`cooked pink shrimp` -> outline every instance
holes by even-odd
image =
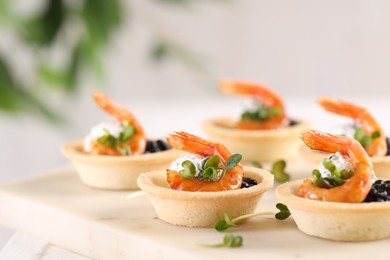
[[[219,89],[223,92],[228,94],[239,95],[247,95],[252,96],[258,99],[264,105],[269,108],[274,108],[278,109],[278,114],[270,116],[264,120],[250,120],[242,119],[236,123],[236,127],[240,129],[273,129],[288,126],[289,122],[288,118],[287,118],[282,100],[279,95],[267,87],[263,85],[255,83],[236,81],[220,81],[219,85]]]
[[[354,139],[347,137],[338,135],[334,135],[314,130],[308,130],[302,134],[302,139],[305,144],[312,149],[332,153],[338,152],[349,157],[353,166],[353,175],[348,179],[342,185],[331,188],[322,188],[315,185],[312,179],[305,179],[303,183],[299,188],[297,192],[298,196],[310,199],[332,202],[337,202],[360,203],[365,199],[372,186],[372,179],[374,175],[373,168],[369,158],[367,154],[359,142]]]
[[[167,172],[167,180],[171,188],[171,189],[185,191],[220,191],[240,189],[243,177],[243,167],[239,164],[231,170],[227,170],[224,176],[218,181],[206,181],[194,178],[186,179],[182,179],[177,171],[168,169]],[[182,132],[178,132],[172,133],[168,136],[168,141],[174,148],[203,156],[219,155],[221,159],[221,163],[225,165],[227,160],[232,154],[224,145],[207,141],[197,136]]]
[[[93,97],[96,103],[104,110],[112,116],[119,122],[121,123],[127,120],[129,124],[135,128],[135,131],[132,137],[127,141],[121,144],[121,148],[129,147],[131,151],[131,154],[140,154],[145,151],[146,143],[146,138],[143,130],[140,124],[133,114],[123,107],[122,107],[111,100],[110,98],[99,92],[94,92]],[[104,146],[95,141],[92,144],[92,153],[102,155],[123,155],[116,149],[108,146]]]
[[[366,135],[370,136],[375,132],[379,132],[379,137],[373,139],[371,143],[364,147],[367,152],[369,156],[386,156],[387,150],[386,137],[382,129],[378,123],[374,118],[365,108],[358,106],[354,104],[343,101],[326,97],[323,97],[318,100],[318,102],[325,110],[341,115],[352,118],[356,120],[357,124],[363,128]]]

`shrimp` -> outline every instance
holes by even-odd
[[[365,132],[365,134],[371,136],[375,132],[379,132],[380,136],[373,139],[371,143],[364,147],[369,156],[386,156],[387,150],[386,137],[382,129],[378,123],[374,118],[365,108],[346,102],[340,100],[323,97],[318,100],[318,102],[325,110],[341,115],[352,118],[356,121],[358,125],[362,127]]]
[[[242,119],[236,123],[236,127],[240,129],[273,129],[278,128],[285,127],[289,125],[289,121],[285,113],[284,105],[279,95],[267,87],[263,85],[254,83],[235,81],[220,81],[219,85],[219,89],[223,92],[229,94],[240,95],[249,95],[254,97],[267,107],[270,108],[277,108],[279,111],[277,115],[271,116],[264,120],[259,120],[255,121]]]
[[[129,124],[135,128],[135,131],[132,137],[127,141],[121,144],[121,148],[129,147],[132,154],[140,154],[144,153],[146,146],[146,139],[144,131],[139,122],[131,112],[112,101],[109,97],[99,92],[94,92],[93,97],[96,103],[104,110],[112,116],[119,122],[121,123],[127,120]],[[123,155],[116,149],[108,146],[104,146],[95,141],[92,144],[92,153],[102,155]]]
[[[220,191],[240,189],[243,177],[243,167],[239,164],[231,170],[227,170],[224,176],[218,181],[207,181],[194,178],[188,179],[182,179],[177,171],[168,169],[167,172],[167,180],[171,188],[171,189],[185,191]],[[204,156],[208,156],[217,155],[221,157],[221,163],[225,165],[227,160],[232,154],[224,145],[217,143],[210,142],[199,137],[183,132],[176,132],[170,134],[167,139],[171,146],[177,149]]]
[[[372,179],[375,178],[373,167],[367,154],[359,142],[354,139],[347,137],[338,135],[334,135],[314,130],[308,130],[302,134],[302,139],[305,144],[312,149],[332,153],[339,152],[349,157],[352,163],[354,171],[353,175],[348,179],[342,185],[331,188],[322,188],[315,185],[312,179],[305,179],[303,183],[299,188],[297,192],[298,196],[310,199],[323,201],[336,202],[361,203],[365,199],[371,188],[372,184]]]

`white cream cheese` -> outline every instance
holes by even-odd
[[[357,127],[356,124],[345,124],[347,125],[342,125],[334,127],[331,132],[338,135],[343,135],[352,138],[354,138],[354,135]]]
[[[332,154],[328,156],[328,158],[338,170],[340,172],[343,170],[351,171],[353,170],[353,166],[350,160],[347,156],[340,154],[342,153],[337,152],[334,154]],[[332,175],[331,174],[324,166],[323,162],[321,162],[318,167],[319,172],[321,173],[321,177],[324,178],[328,178]]]
[[[113,122],[111,123],[102,123],[93,127],[88,134],[84,139],[84,151],[89,152],[91,151],[91,142],[105,135],[107,130],[111,135],[115,137],[119,137],[119,135],[123,130],[123,128],[121,124],[117,122]]]
[[[190,153],[186,153],[184,154],[171,163],[170,170],[174,170],[178,172],[184,169],[182,166],[182,163],[187,160],[191,161],[195,166],[196,168],[196,175],[194,176],[198,176],[201,170],[202,162],[205,157],[198,155]]]

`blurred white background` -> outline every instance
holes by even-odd
[[[285,98],[290,115],[311,120],[315,126],[326,127],[330,121],[345,121],[324,112],[314,103],[316,97],[327,95],[358,102],[369,107],[375,116],[385,118],[388,110],[386,105],[390,92],[390,0],[329,0],[325,1],[301,0],[272,0],[196,1],[188,7],[156,4],[152,1],[134,0],[124,2],[131,16],[118,34],[104,59],[108,77],[106,87],[102,89],[114,99],[125,105],[137,115],[150,136],[160,136],[171,130],[184,130],[201,133],[200,123],[205,118],[234,112],[240,102],[239,98],[224,96],[215,89],[219,78],[230,78],[264,82],[281,94]],[[59,151],[59,147],[67,141],[84,136],[92,126],[109,118],[92,103],[90,94],[96,83],[88,78],[82,83],[85,87],[74,99],[55,97],[52,102],[60,107],[70,120],[70,124],[64,127],[54,126],[39,118],[22,116],[16,117],[0,113],[0,183],[12,181],[52,169],[68,163]],[[205,71],[192,69],[173,59],[159,66],[147,58],[155,30],[164,38],[178,42],[192,52],[205,64]],[[0,29],[0,48],[7,51],[22,73],[28,74],[29,59],[18,52],[19,47],[5,31]],[[27,11],[41,1],[18,1],[21,8]],[[390,129],[389,122],[384,122],[385,129]]]
[[[386,98],[390,93],[390,46],[390,2],[385,0],[367,1],[348,0],[344,1],[277,0],[271,1],[247,0],[233,1],[202,1],[186,7],[156,4],[151,1],[138,0],[126,2],[131,18],[126,18],[125,23],[104,59],[108,77],[104,91],[136,113],[150,135],[160,135],[176,126],[199,132],[201,128],[193,129],[178,122],[174,114],[176,110],[198,111],[188,106],[198,107],[199,115],[191,115],[192,128],[197,126],[196,118],[200,120],[206,116],[202,112],[215,116],[238,105],[238,98],[224,96],[215,89],[219,78],[230,78],[264,82],[276,90],[286,101],[289,109],[293,114],[301,113],[300,108],[294,108],[293,104],[313,106],[310,110],[303,108],[304,113],[296,116],[322,121],[316,116],[315,96],[328,95],[353,101],[358,97]],[[71,121],[70,125],[63,127],[54,126],[41,119],[21,116],[15,117],[0,113],[0,160],[1,166],[0,183],[52,169],[67,162],[59,152],[58,147],[68,140],[84,136],[91,126],[108,117],[91,102],[90,95],[96,83],[85,78],[83,91],[73,99],[58,97],[54,100]],[[204,64],[207,72],[192,69],[173,59],[159,66],[147,58],[152,40],[152,32],[157,29],[162,37],[177,41],[195,54]],[[21,71],[29,64],[28,59],[17,52],[19,48],[5,32],[0,31],[1,48],[13,54]],[[31,8],[38,1],[30,1]],[[30,7],[20,4],[26,11]]]

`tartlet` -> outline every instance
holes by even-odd
[[[240,117],[236,118],[230,117],[222,117],[206,121],[202,126],[205,131],[212,140],[223,143],[230,149],[243,155],[244,161],[255,161],[267,162],[282,159],[289,159],[297,155],[299,144],[299,133],[310,126],[305,122],[292,120],[288,117],[283,100],[275,91],[261,83],[231,80],[221,80],[218,86],[220,91],[225,94],[245,96],[250,98],[251,103],[242,109]]]
[[[280,185],[276,190],[276,194],[280,202],[287,205],[299,229],[306,234],[322,238],[338,241],[345,241],[352,242],[376,240],[386,238],[390,236],[390,202],[352,203],[328,202],[311,200],[297,196],[296,193],[299,186],[303,180],[297,180]]]
[[[137,181],[138,185],[149,197],[158,217],[165,222],[175,225],[189,227],[211,227],[218,220],[223,219],[224,212],[233,218],[237,216],[254,212],[263,194],[273,186],[273,175],[266,171],[258,168],[250,167],[244,167],[245,176],[256,179],[258,184],[249,188],[235,190],[212,192],[197,192],[173,190],[169,188],[166,171],[158,171],[141,174]]]
[[[110,156],[94,155],[88,154],[83,151],[83,140],[77,140],[66,144],[61,147],[62,152],[73,164],[77,171],[82,182],[91,187],[114,190],[121,190],[138,189],[137,183],[137,179],[140,174],[144,172],[153,171],[168,168],[172,160],[173,160],[182,154],[181,150],[171,149],[155,153],[150,153],[128,156]]]
[[[230,117],[221,117],[223,118],[212,119],[207,121],[203,124],[203,128],[210,138],[211,139],[223,143],[232,150],[243,155],[243,160],[248,162],[253,161],[274,161],[282,158],[285,159],[291,159],[297,155],[301,143],[299,136],[302,131],[310,127],[309,123],[302,121],[297,121],[297,123],[293,125],[275,129],[259,130],[247,130],[234,128],[234,120]]]
[[[306,234],[337,241],[366,241],[382,239],[390,236],[390,182],[376,179],[370,159],[364,147],[354,138],[326,133],[315,130],[309,130],[302,133],[301,139],[310,149],[331,153],[312,172],[312,177],[283,184],[277,188],[276,195],[281,202],[287,205],[299,229]]]

